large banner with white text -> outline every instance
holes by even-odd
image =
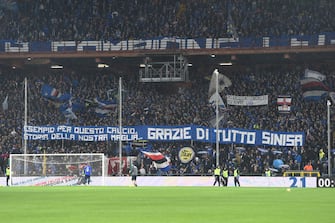
[[[183,50],[192,49],[206,49],[229,48],[263,48],[283,46],[294,47],[319,46],[335,45],[335,32],[328,32],[311,35],[295,35],[275,37],[271,36],[255,37],[223,38],[194,38],[162,37],[149,39],[113,40],[102,40],[78,41],[74,40],[66,41],[47,41],[23,42],[15,40],[0,40],[0,52],[12,53],[55,52],[75,52],[92,51],[96,52],[105,51],[109,52],[114,51],[153,50],[179,49]]]
[[[140,140],[163,141],[173,141],[190,140],[204,142],[215,143],[217,137],[220,144],[237,144],[260,145],[287,146],[304,146],[305,134],[302,132],[278,132],[262,130],[250,130],[235,128],[230,128],[218,129],[218,131],[214,128],[193,125],[175,126],[126,126],[122,127],[121,132],[119,127],[111,126],[80,126],[58,125],[53,125],[49,126],[24,126],[23,136],[25,140],[63,140],[86,141],[94,142],[95,141],[127,141]]]

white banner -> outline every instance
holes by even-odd
[[[231,95],[227,95],[227,103],[228,105],[241,106],[253,106],[268,105],[268,95],[254,96],[241,96]]]
[[[239,179],[241,187],[273,187],[296,188],[316,188],[317,177],[269,177],[241,176]],[[138,176],[137,183],[140,186],[205,186],[212,187],[214,180],[214,176]],[[12,186],[73,186],[78,185],[78,177],[70,176],[52,176],[48,177],[15,177],[12,181]],[[133,184],[130,177],[91,177],[91,186],[132,186]],[[229,175],[228,183],[228,187],[234,187],[234,178]],[[0,177],[0,186],[6,186],[5,177]]]

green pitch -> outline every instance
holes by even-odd
[[[284,188],[252,188],[192,187],[102,187],[79,186],[75,187],[0,187],[0,210],[1,222],[6,223],[30,223],[78,223],[105,223],[109,222],[122,223],[197,223],[214,223],[218,222],[235,223],[251,222],[261,223],[270,222],[289,223],[300,222],[307,223],[312,222],[333,223],[335,218],[335,189],[298,188],[288,191]]]

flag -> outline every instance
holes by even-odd
[[[111,101],[116,104],[119,103],[119,97],[120,99],[119,90],[120,89],[115,88],[107,90],[107,92],[106,92],[108,100]],[[122,90],[122,97],[125,98],[127,96],[128,92],[127,90],[123,89]]]
[[[96,107],[94,111],[96,115],[100,117],[104,117],[110,114],[111,112],[111,110],[109,109],[105,109],[98,107]]]
[[[268,153],[269,151],[267,149],[261,148],[257,148],[257,150],[263,153]]]
[[[71,96],[71,95],[67,93],[63,94],[55,88],[47,84],[44,84],[41,89],[41,93],[43,97],[54,100],[65,101],[66,101],[70,100]]]
[[[139,151],[137,152],[146,151],[150,151],[152,150],[152,146],[153,145],[149,144],[148,140],[135,140],[131,142],[126,142],[128,143],[124,144],[122,148],[126,153],[128,155],[134,150]]]
[[[96,98],[95,97],[94,102],[97,103],[100,108],[105,109],[112,109],[116,108],[117,104],[116,101],[112,100],[114,101],[106,100],[102,100],[98,98]]]
[[[143,154],[148,157],[152,160],[156,168],[161,170],[162,171],[169,171],[170,169],[170,162],[169,158],[163,155],[162,153],[158,152],[150,152],[142,151]]]
[[[218,112],[218,116],[216,119],[216,116],[210,119],[210,121],[209,121],[211,125],[212,126],[214,127],[215,126],[223,119],[225,114],[224,113],[224,109],[226,109],[226,108],[221,96],[217,93],[214,93],[209,100],[210,105],[215,109],[216,109],[216,103],[218,104],[218,108],[219,108]]]
[[[216,108],[216,104],[218,104],[219,108],[224,109],[225,107],[225,105],[222,98],[219,93],[215,92],[210,98],[209,101],[210,105],[214,108]]]
[[[304,92],[303,94],[303,98],[306,100],[313,101],[317,101],[322,100],[320,99],[327,95],[327,91],[307,91],[309,92]]]
[[[224,89],[225,88],[231,86],[232,84],[231,80],[226,76],[220,73],[219,73],[217,69],[216,68],[213,72],[210,82],[208,94],[210,98],[216,91],[216,73],[218,76],[218,93],[222,92]]]
[[[47,84],[44,84],[42,87],[41,92],[44,97],[47,97],[56,98],[60,95],[60,91],[59,93],[58,90]]]
[[[66,109],[62,112],[64,116],[68,119],[73,120],[73,119],[77,119],[77,117],[74,113],[71,108],[68,108]]]
[[[305,69],[304,78],[312,78],[316,79],[320,81],[324,81],[326,78],[327,77],[323,74],[319,73],[319,72],[307,69]]]
[[[93,107],[97,107],[98,105],[98,103],[93,100],[89,99],[84,99],[85,105],[86,108]]]
[[[8,95],[7,95],[2,104],[3,111],[9,110],[8,109]]]
[[[148,145],[148,140],[135,140],[131,142],[131,144],[133,147],[146,148]]]
[[[329,92],[329,96],[333,104],[335,104],[335,92]]]
[[[312,78],[305,78],[301,80],[301,85],[303,93],[303,96],[305,100],[315,100],[313,101],[321,100],[321,98],[327,95],[330,89],[324,83],[318,79]]]
[[[114,101],[104,100],[98,99],[100,98],[96,98],[93,100],[96,106],[95,111],[95,113],[100,117],[104,117],[108,115],[115,110],[116,106],[117,108],[117,103]]]
[[[281,113],[289,113],[291,111],[291,107],[292,99],[290,96],[278,96],[277,100],[278,110]]]
[[[115,89],[110,89],[106,91],[108,100],[113,102],[113,103],[117,104],[119,100],[119,94],[118,89],[114,88]],[[123,89],[122,91],[124,96],[125,93],[127,91]]]
[[[222,110],[226,108],[222,98],[220,94],[224,89],[225,87],[229,87],[232,84],[229,78],[224,75],[219,73],[217,69],[216,68],[213,72],[209,87],[209,102],[214,109],[215,109],[217,113],[215,118],[209,121],[212,126],[214,126],[218,125],[220,121],[224,118],[224,114],[222,114]],[[216,110],[216,105],[218,105],[218,110]],[[216,89],[217,85],[218,87],[217,91]]]
[[[318,90],[329,91],[328,85],[327,87],[323,82],[318,80],[319,79],[311,78],[306,78],[301,80],[301,84],[303,91],[309,91]]]
[[[77,118],[77,117],[73,111],[72,108],[72,102],[70,99],[68,103],[66,103],[62,104],[59,109],[60,111],[65,117],[66,118],[70,120],[78,119]]]

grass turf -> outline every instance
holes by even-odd
[[[39,223],[91,222],[98,223],[102,222],[143,223],[171,222],[176,223],[188,223],[227,222],[231,223],[254,222],[260,223],[271,222],[289,223],[296,222],[312,223],[319,222],[326,223],[335,221],[335,189],[301,188],[292,189],[288,191],[284,188],[263,188],[183,187],[102,187],[79,186],[77,187],[0,187],[0,204],[1,222],[8,223],[30,222]]]

